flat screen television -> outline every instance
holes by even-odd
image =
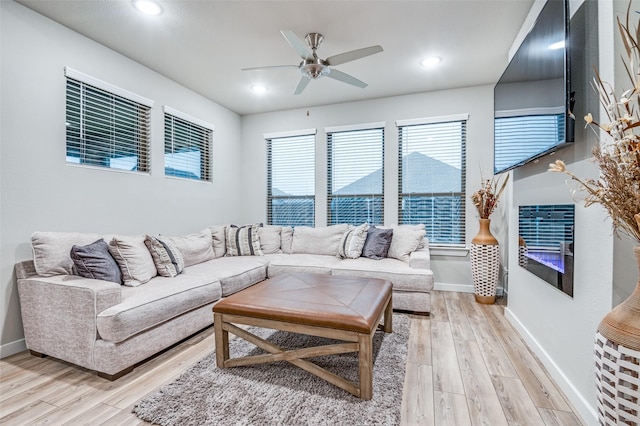
[[[568,2],[564,0],[548,0],[542,9],[535,23],[506,68],[494,89],[494,173],[497,174],[515,168],[566,145],[573,142],[575,120],[572,113],[573,103],[570,81],[570,57],[569,28],[570,24]]]

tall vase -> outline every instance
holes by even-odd
[[[640,394],[638,390],[640,386],[640,276],[634,291],[629,297],[606,315],[600,323],[596,334],[594,354],[595,358],[597,405],[599,419],[601,425],[618,424],[640,424]],[[634,252],[640,272],[640,246],[635,246]]]
[[[490,219],[480,219],[480,229],[478,234],[472,239],[470,255],[471,259],[472,278],[474,286],[475,299],[478,303],[487,304],[495,304],[496,290],[499,276],[500,256],[498,241],[490,232]]]

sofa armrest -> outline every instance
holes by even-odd
[[[426,242],[424,247],[416,250],[410,254],[409,264],[412,268],[425,269],[430,269],[430,254],[428,242]]]
[[[19,278],[17,283],[26,343],[28,349],[58,358],[89,368],[93,369],[93,348],[97,337],[96,314],[121,302],[121,286],[115,283],[69,275],[57,275],[50,277],[35,276],[30,278]]]

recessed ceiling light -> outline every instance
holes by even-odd
[[[424,59],[420,62],[423,67],[427,68],[431,68],[440,63],[442,58],[435,56],[432,57],[428,57]]]
[[[554,50],[561,49],[565,47],[565,41],[563,40],[552,44],[547,47],[551,50]]]
[[[136,9],[141,12],[148,15],[157,15],[161,14],[163,10],[159,3],[153,0],[133,0],[133,4]]]
[[[256,85],[252,85],[251,88],[252,91],[257,94],[263,94],[267,92],[268,90],[268,88],[266,86],[257,84]]]

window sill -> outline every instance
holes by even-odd
[[[431,256],[456,257],[467,257],[469,253],[469,249],[465,247],[432,247],[428,248]]]

